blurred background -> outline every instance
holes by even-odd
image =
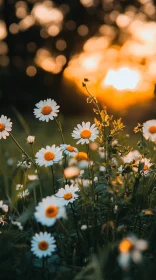
[[[49,98],[55,99],[61,106],[62,115],[69,118],[73,117],[91,115],[92,108],[86,104],[86,93],[82,85],[83,78],[89,78],[88,88],[92,94],[96,95],[102,107],[107,107],[109,112],[122,117],[128,126],[134,125],[140,122],[156,117],[156,92],[155,88],[156,74],[156,1],[150,0],[68,0],[43,1],[35,0],[20,1],[10,0],[0,0],[0,106],[1,114],[5,114],[9,117],[17,111],[27,118],[33,118],[33,109],[35,104],[41,100]]]

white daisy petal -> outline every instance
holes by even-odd
[[[77,142],[77,144],[81,143],[82,145],[86,143],[87,143],[88,145],[89,141],[93,141],[98,137],[99,131],[95,125],[94,123],[91,127],[91,125],[90,122],[84,123],[86,122],[82,122],[82,125],[78,124],[76,128],[74,128],[72,135],[73,138],[76,139],[80,139]]]
[[[156,142],[156,120],[150,120],[144,123],[143,124],[143,135],[145,139],[150,140],[153,142]]]
[[[61,188],[56,194],[56,197],[59,197],[61,200],[63,204],[63,205],[67,206],[69,203],[73,203],[78,197],[79,196],[75,193],[79,191],[78,187],[74,187],[74,185],[65,185],[65,188]]]
[[[37,116],[35,117],[40,119],[38,120],[49,122],[49,120],[53,120],[55,116],[56,118],[57,116],[59,111],[59,107],[55,101],[51,99],[46,99],[48,100],[41,101],[34,106],[38,107],[34,109],[34,115]]]
[[[42,200],[38,205],[36,208],[35,216],[36,220],[42,224],[42,225],[51,226],[55,224],[56,220],[60,218],[65,217],[65,208],[62,206],[64,205],[58,198],[54,196],[50,196],[43,199]]]
[[[7,139],[5,138],[10,135],[9,134],[8,132],[12,130],[12,122],[10,122],[10,117],[8,120],[6,116],[2,115],[0,118],[0,139]]]
[[[47,148],[41,148],[39,152],[37,152],[35,156],[36,158],[36,162],[38,165],[48,167],[46,166],[51,166],[55,163],[58,163],[62,158],[63,157],[62,154],[61,148],[57,147],[56,148],[54,144],[52,147],[48,146],[45,147]]]
[[[49,234],[46,232],[42,233],[41,231],[39,234],[35,234],[31,241],[31,250],[33,253],[35,255],[40,258],[49,256],[56,250],[56,246],[54,237]]]

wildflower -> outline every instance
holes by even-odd
[[[37,108],[34,109],[34,116],[35,114],[36,118],[39,118],[39,120],[48,122],[49,120],[53,120],[55,116],[56,118],[57,116],[59,111],[58,109],[60,106],[59,107],[55,101],[51,99],[46,99],[48,100],[41,101],[38,103],[36,105]]]
[[[54,252],[56,250],[56,246],[54,237],[49,233],[45,232],[41,232],[38,234],[36,233],[33,237],[31,241],[31,250],[33,253],[35,255],[40,258],[50,256],[52,252]]]
[[[68,186],[70,185],[65,185],[65,188],[61,188],[56,194],[56,196],[62,198],[63,202],[63,203],[66,207],[69,203],[73,203],[78,197],[79,196],[75,193],[79,191],[78,187],[74,187],[73,185]]]
[[[107,171],[106,170],[105,166],[100,166],[99,169],[99,171],[103,172]]]
[[[105,158],[107,155],[107,153],[104,149],[104,147],[99,147],[98,152],[101,159]]]
[[[25,169],[31,168],[31,162],[23,161],[18,161],[17,167],[21,167]]]
[[[31,181],[39,180],[38,179],[38,175],[34,174],[35,175],[28,175],[28,179]]]
[[[97,182],[98,181],[98,177],[94,177],[94,182]]]
[[[94,123],[91,127],[90,124],[90,122],[84,123],[86,122],[82,122],[82,125],[78,124],[76,128],[74,128],[74,130],[72,134],[72,137],[75,139],[80,139],[77,143],[77,144],[81,143],[82,144],[86,144],[84,143],[88,144],[90,140],[91,141],[93,142],[93,141],[97,138],[99,133],[98,129],[97,129],[95,124]]]
[[[69,179],[76,177],[80,175],[80,169],[79,168],[74,166],[71,166],[64,169],[64,176]]]
[[[148,246],[147,241],[140,239],[135,238],[137,237],[132,236],[131,237],[127,237],[122,240],[119,245],[119,248],[120,254],[118,258],[119,264],[123,269],[127,269],[129,266],[130,261],[133,260],[133,262],[137,263],[141,262],[142,258],[142,256],[141,252],[147,249]]]
[[[116,139],[112,141],[112,146],[116,146],[118,144],[118,140]]]
[[[3,115],[1,115],[0,120],[0,139],[6,139],[7,136],[9,136],[9,131],[13,130],[12,129],[12,122],[10,122],[10,118],[7,119],[7,117]]]
[[[8,212],[8,205],[4,204],[3,205],[3,200],[0,200],[0,207],[4,212]]]
[[[92,180],[86,179],[77,178],[74,180],[70,180],[72,184],[75,184],[75,186],[79,186],[88,187],[92,184]]]
[[[153,215],[153,212],[152,211],[148,209],[144,209],[143,211],[142,209],[142,213],[145,215]]]
[[[50,148],[50,146],[46,146],[46,148],[41,148],[38,153],[37,151],[35,158],[36,156],[36,163],[41,166],[45,166],[45,167],[53,165],[54,163],[58,163],[62,158],[62,152],[60,148],[55,146],[56,145],[52,145]]]
[[[124,162],[125,163],[129,163],[133,161],[133,160],[137,161],[141,155],[137,150],[133,150],[135,151],[130,151],[126,156],[122,157],[122,159]]]
[[[82,225],[81,228],[81,230],[86,230],[87,229],[87,225]]]
[[[69,161],[69,165],[75,164],[79,166],[78,167],[81,169],[84,169],[88,167],[89,163],[89,159],[87,153],[83,152],[78,152],[74,157],[74,158]]]
[[[16,188],[17,191],[23,188],[23,185],[22,184],[18,184],[17,183]]]
[[[152,165],[152,163],[150,163],[150,160],[146,158],[143,159],[139,162],[144,164],[142,169],[141,172],[142,175],[147,175],[149,171],[149,169]]]
[[[78,153],[78,149],[70,145],[65,144],[61,144],[63,145],[60,145],[60,147],[62,151],[62,153],[63,151],[65,155],[72,156],[76,155]]]
[[[0,202],[0,210],[1,208],[4,212],[8,212],[8,205],[4,204],[3,203],[2,199]]]
[[[2,215],[0,218],[0,224],[2,224],[2,227],[5,223],[6,225],[5,219],[4,221],[5,218],[6,217]]]
[[[42,224],[42,225],[51,226],[56,222],[56,220],[63,217],[63,218],[67,217],[65,215],[65,209],[63,206],[62,200],[59,199],[54,196],[48,196],[41,201],[36,208],[35,216],[36,220]]]
[[[74,157],[78,162],[84,160],[88,161],[89,159],[87,153],[83,152],[78,152],[78,154]]]
[[[18,230],[23,230],[23,227],[20,222],[11,220],[11,224],[12,224],[18,227],[20,229]]]
[[[23,192],[19,192],[17,196],[20,198],[23,198],[29,196],[29,194],[30,194],[28,189],[24,190]]]
[[[35,136],[28,136],[27,139],[27,143],[29,144],[33,144],[35,141]]]
[[[152,142],[156,142],[156,120],[150,120],[144,123],[143,124],[143,134],[144,138],[148,140],[148,139],[152,141]]]

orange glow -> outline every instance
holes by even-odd
[[[9,27],[9,29],[10,33],[15,34],[17,34],[19,32],[19,28],[18,24],[14,23],[12,23]]]
[[[34,60],[36,64],[44,70],[48,72],[50,72],[54,74],[59,74],[57,73],[61,72],[62,68],[66,62],[66,60],[65,56],[61,55],[57,56],[52,56],[50,52],[48,50],[44,49],[39,49],[37,52]]]
[[[56,48],[61,51],[65,50],[67,46],[66,42],[64,40],[60,39],[56,41]]]
[[[4,55],[7,54],[8,50],[8,47],[6,43],[4,42],[0,42],[0,55]]]
[[[85,25],[80,25],[77,30],[79,35],[82,36],[86,36],[88,34],[89,30],[87,26]]]
[[[5,39],[7,35],[7,31],[6,26],[4,21],[0,20],[0,40],[1,40]]]
[[[72,57],[64,71],[64,79],[76,84],[79,89],[82,93],[87,95],[86,90],[82,86],[82,82],[85,76],[89,79],[88,87],[89,91],[95,95],[101,103],[103,105],[109,106],[115,109],[119,110],[140,102],[144,102],[153,97],[153,95],[156,79],[155,69],[156,63],[156,23],[152,22],[149,23],[143,22],[139,19],[133,19],[131,14],[119,14],[116,20],[122,25],[121,29],[126,28],[127,36],[121,37],[122,45],[113,45],[114,36],[116,31],[114,27],[106,25],[102,25],[99,30],[101,34],[100,36],[93,37],[87,40],[84,44],[82,52]],[[131,10],[125,13],[132,12]]]
[[[32,66],[28,66],[30,67],[27,67],[26,72],[28,76],[32,77],[36,75],[37,71],[36,67]]]
[[[137,86],[140,80],[140,76],[139,72],[132,70],[127,67],[123,67],[116,70],[109,70],[105,78],[102,82],[101,84],[103,88],[106,84],[108,86],[112,86],[118,90],[134,90]]]
[[[33,26],[35,22],[34,18],[30,15],[27,16],[19,22],[19,26],[20,30],[26,30],[32,26]]]

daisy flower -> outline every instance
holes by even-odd
[[[57,116],[59,111],[59,107],[55,101],[51,99],[46,99],[48,100],[41,101],[34,106],[38,107],[34,109],[34,116],[35,114],[36,118],[39,118],[39,120],[48,122],[49,120],[53,120],[55,116],[56,118]]]
[[[1,115],[0,120],[0,139],[6,139],[7,136],[9,136],[9,131],[13,130],[12,129],[12,122],[10,122],[10,118],[7,119],[7,117],[3,115]]]
[[[22,192],[18,193],[18,195],[16,195],[20,198],[23,198],[29,196],[29,194],[30,194],[28,189],[27,189]]]
[[[25,169],[30,168],[31,168],[31,164],[32,166],[31,162],[23,161],[19,161],[18,160],[17,167],[21,167]]]
[[[31,250],[33,253],[35,255],[40,258],[49,256],[56,250],[56,246],[54,237],[49,233],[45,232],[41,232],[38,234],[36,233],[33,237],[31,241]]]
[[[86,144],[84,143],[88,144],[90,140],[91,141],[93,142],[96,138],[97,138],[99,133],[98,129],[97,129],[95,124],[94,123],[91,127],[90,122],[84,123],[86,122],[82,122],[82,125],[78,124],[76,128],[74,128],[74,130],[72,134],[72,137],[75,139],[79,139],[79,142],[78,140],[77,144],[81,143],[82,144]]]
[[[129,163],[133,161],[133,160],[137,161],[141,155],[137,150],[133,150],[135,151],[130,151],[126,156],[122,157],[122,159],[124,162],[125,163]]]
[[[62,157],[62,152],[60,148],[55,146],[56,145],[52,145],[50,148],[50,146],[46,146],[46,148],[43,148],[38,151],[40,152],[37,152],[35,158],[36,156],[36,163],[41,166],[45,166],[45,167],[53,165],[55,163],[57,163],[62,159],[63,155]]]
[[[144,163],[144,164],[143,168],[141,172],[143,175],[147,175],[149,171],[149,169],[152,165],[152,163],[150,163],[150,160],[146,158],[145,158],[141,160],[140,163]]]
[[[134,236],[130,236],[132,237],[127,237],[123,239],[120,243],[118,249],[119,247],[120,254],[118,258],[119,265],[124,269],[127,269],[129,266],[131,260],[133,260],[134,263],[138,263],[141,262],[142,258],[142,251],[146,250],[148,247],[148,242],[142,239],[138,239]]]
[[[54,196],[48,196],[41,201],[36,208],[35,217],[37,221],[46,226],[53,226],[57,219],[64,217],[63,218],[67,217],[66,216],[65,209],[63,206],[62,200]]]
[[[29,135],[26,140],[27,140],[28,145],[29,144],[33,144],[35,141],[35,136],[33,136]]]
[[[61,144],[60,147],[62,151],[65,155],[71,156],[75,156],[78,152],[78,149],[70,145],[65,144]]]
[[[156,120],[150,120],[144,123],[143,124],[143,134],[144,138],[148,140],[148,139],[152,141],[152,142],[156,142]]]
[[[65,206],[66,206],[70,203],[73,203],[78,197],[79,196],[75,193],[79,191],[79,188],[72,185],[68,186],[70,185],[65,185],[65,188],[61,188],[56,194],[57,197],[62,198],[62,200]]]

